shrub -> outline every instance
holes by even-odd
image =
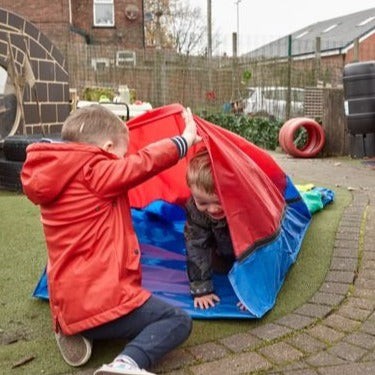
[[[278,145],[278,137],[279,131],[283,123],[277,120],[260,117],[252,117],[244,115],[224,114],[223,113],[207,114],[204,113],[199,115],[205,120],[220,126],[241,136],[262,148],[269,150],[275,150]]]
[[[106,97],[110,101],[112,101],[115,95],[115,93],[113,89],[107,88],[87,87],[86,87],[83,92],[83,100],[92,101],[99,101],[101,97]]]

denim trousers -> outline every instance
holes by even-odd
[[[141,368],[147,369],[156,363],[161,357],[175,348],[187,339],[191,331],[192,323],[190,316],[182,310],[167,303],[152,295],[144,304],[129,314],[102,325],[85,331],[81,333],[84,337],[93,340],[123,339],[130,340],[120,354],[126,355],[132,358],[138,365]]]

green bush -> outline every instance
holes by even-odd
[[[113,89],[108,88],[104,88],[86,87],[83,92],[83,100],[92,101],[99,101],[101,97],[106,97],[110,101],[112,101],[115,95],[116,95]]]
[[[108,101],[112,102],[115,96],[119,95],[118,94],[116,90],[111,88],[91,87],[86,87],[83,91],[82,95],[82,99],[84,100],[91,101],[100,101],[104,98],[107,98]],[[137,97],[136,90],[132,89],[130,89],[130,104],[134,103],[137,99]]]
[[[275,150],[278,145],[278,137],[279,131],[283,123],[279,121],[261,117],[252,117],[244,115],[224,114],[223,113],[207,114],[203,114],[199,115],[205,120],[220,126],[241,136],[262,148],[269,150]]]

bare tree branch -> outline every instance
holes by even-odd
[[[159,1],[153,0],[145,0],[145,14],[146,46],[159,46],[162,48],[173,48],[178,54],[185,55],[203,55],[207,53],[207,21],[203,15],[200,8],[192,6],[188,0],[163,0]],[[215,32],[213,38],[214,43],[213,50],[218,47],[220,43],[217,32]]]

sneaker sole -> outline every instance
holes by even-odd
[[[92,352],[92,344],[89,340],[82,336],[81,335],[82,340],[84,343],[86,348],[86,352],[85,356],[78,361],[74,362],[72,361],[64,355],[64,351],[60,343],[59,339],[60,335],[55,333],[56,342],[60,352],[63,358],[66,363],[73,367],[78,367],[83,365],[88,362],[91,356]]]
[[[144,375],[157,375],[155,374],[142,369],[130,370],[121,370],[113,368],[107,365],[103,365],[103,366],[94,372],[94,375]]]

